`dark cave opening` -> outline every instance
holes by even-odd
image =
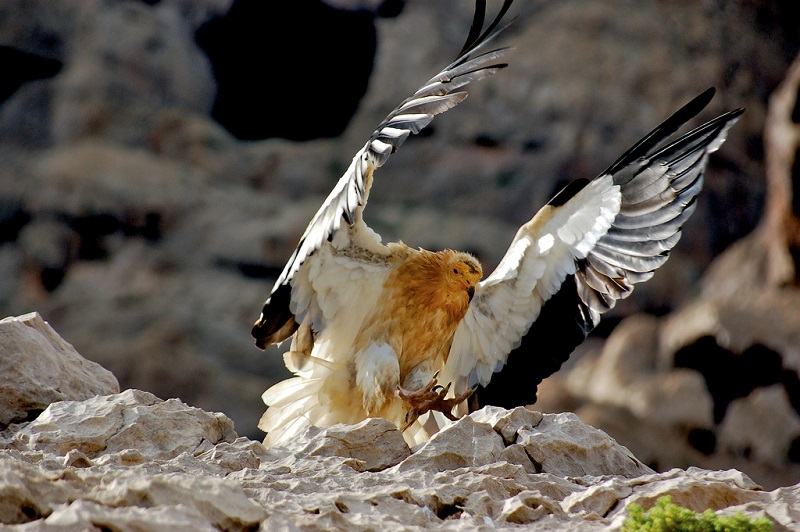
[[[213,118],[240,140],[252,140],[277,137],[298,141],[337,136],[343,132],[366,91],[373,64],[377,40],[374,19],[379,13],[338,9],[317,0],[297,0],[293,2],[265,2],[257,0],[235,0],[228,14],[210,21],[198,29],[194,38],[210,59],[218,90],[212,113]],[[384,9],[390,16],[403,8],[394,5]]]

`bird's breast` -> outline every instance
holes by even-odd
[[[391,345],[397,353],[402,377],[421,363],[440,357],[446,359],[456,328],[465,315],[469,305],[469,297],[466,291],[455,294],[448,292],[446,285],[428,270],[406,262],[388,277],[378,307],[383,310],[376,313],[368,328],[371,341],[382,341]]]

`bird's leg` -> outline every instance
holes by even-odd
[[[445,399],[452,383],[444,387],[438,384],[437,378],[439,373],[438,370],[429,383],[421,389],[414,391],[408,391],[399,386],[396,393],[409,407],[404,422],[400,428],[402,432],[416,421],[419,416],[433,410],[442,412],[449,419],[455,421],[459,419],[452,414],[452,409],[474,394],[474,389],[470,389],[461,394],[449,399]]]

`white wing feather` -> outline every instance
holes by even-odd
[[[569,202],[561,208],[544,207],[532,220],[521,227],[504,257],[493,273],[480,284],[469,310],[456,332],[448,360],[441,378],[442,382],[457,382],[459,391],[478,383],[485,386],[493,373],[501,368],[509,352],[515,347],[537,317],[542,306],[560,287],[566,276],[575,273],[575,261],[584,258],[600,237],[606,233],[619,209],[621,198],[618,186],[614,185],[610,175],[591,182]]]

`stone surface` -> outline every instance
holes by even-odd
[[[414,454],[397,466],[398,471],[405,472],[415,470],[433,472],[439,472],[471,467],[478,468],[497,462],[505,447],[503,439],[489,424],[476,422],[469,416],[465,416],[446,430],[433,435],[431,439],[419,446]]]
[[[797,402],[800,325],[800,291],[789,289],[750,294],[746,299],[703,298],[661,318],[636,316],[621,323],[599,351],[590,352],[550,384],[547,408],[552,412],[570,407],[585,421],[605,431],[632,450],[645,463],[657,470],[696,465],[708,468],[736,467],[770,488],[800,482],[797,448],[800,437],[800,415]]]
[[[483,528],[510,530],[523,526],[546,530],[618,530],[632,501],[650,507],[662,494],[691,509],[765,515],[789,529],[800,529],[800,485],[766,492],[740,471],[712,471],[692,468],[655,474],[606,434],[581,422],[574,414],[544,414],[519,407],[511,411],[490,407],[459,419],[412,452],[395,426],[383,419],[369,419],[357,425],[308,429],[287,446],[266,448],[259,442],[237,436],[231,420],[222,414],[206,412],[175,399],[164,401],[147,392],[130,389],[120,393],[53,402],[34,420],[10,425],[0,432],[0,527],[4,530],[266,530],[331,529],[346,530],[405,529],[473,530]],[[64,365],[82,367],[81,357],[66,350],[62,358]],[[49,376],[38,376],[45,385]]]
[[[119,386],[114,375],[96,363],[87,360],[80,356],[71,345],[62,339],[37,312],[17,317],[6,318],[0,321],[0,428],[11,423],[28,420],[35,417],[51,403],[57,401],[86,399],[95,395],[119,392]]]
[[[408,457],[411,453],[410,449],[395,425],[390,421],[380,418],[370,418],[356,425],[337,425],[327,428],[308,427],[304,438],[286,446],[288,451],[322,457],[334,456],[353,459],[348,462],[357,471],[381,471],[398,464]]]
[[[722,451],[747,456],[757,462],[780,467],[785,464],[792,449],[800,439],[800,417],[789,402],[785,388],[779,385],[774,385],[769,387],[756,389],[746,397],[737,399],[732,402],[719,428],[719,445]]]
[[[0,443],[0,522],[10,530],[141,529],[211,530],[332,528],[354,530],[381,528],[469,530],[484,526],[502,530],[534,526],[539,529],[614,530],[620,526],[632,501],[648,507],[666,493],[681,505],[697,510],[741,511],[748,515],[765,515],[790,529],[800,529],[800,514],[795,510],[800,492],[798,485],[766,493],[739,471],[677,470],[656,474],[641,466],[631,470],[632,455],[604,434],[580,422],[574,415],[495,409],[465,418],[445,429],[411,455],[397,429],[381,420],[306,432],[291,447],[267,448],[246,438],[236,438],[226,418],[187,407],[177,400],[161,401],[144,392],[133,390],[114,395],[56,403],[30,424],[13,427],[9,441]],[[541,464],[540,472],[506,460],[504,450],[524,448],[523,459]],[[507,443],[500,433],[513,425],[522,443]],[[204,419],[229,428],[210,432]],[[46,437],[34,442],[30,434],[44,435],[42,426],[50,427]],[[103,418],[110,418],[109,428],[94,429]],[[379,461],[381,452],[394,458]],[[198,432],[206,432],[198,445]]]
[[[547,414],[537,426],[520,430],[518,441],[525,449],[538,471],[564,476],[594,476],[615,475],[625,477],[635,477],[654,472],[632,455],[629,450],[623,447],[602,431],[586,426],[575,414],[563,413],[557,415]]]
[[[230,419],[221,414],[210,414],[174,399],[163,401],[149,393],[136,390],[127,390],[121,394],[94,397],[77,404],[73,401],[62,401],[51,404],[44,412],[14,435],[11,447],[21,450],[44,452],[57,455],[66,455],[70,452],[78,451],[90,460],[106,454],[132,449],[155,459],[170,459],[182,453],[200,453],[224,441],[231,442],[237,437]],[[163,431],[164,419],[169,419],[169,431]],[[153,445],[152,449],[142,448],[142,442]]]

